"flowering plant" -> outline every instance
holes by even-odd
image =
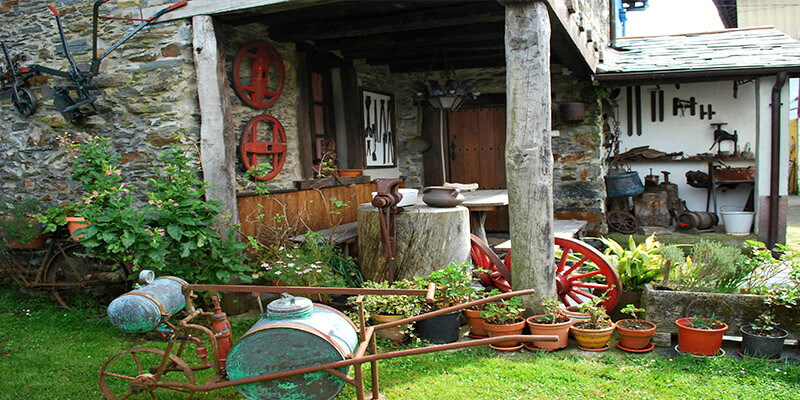
[[[309,232],[305,235],[306,241],[301,244],[289,244],[282,246],[271,246],[263,253],[264,261],[257,275],[273,282],[293,286],[326,287],[358,287],[363,283],[363,279],[354,262],[349,258],[342,257],[335,246],[314,232]]]

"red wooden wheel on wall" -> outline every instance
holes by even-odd
[[[256,176],[256,179],[264,181],[271,179],[278,175],[281,170],[286,158],[287,149],[285,132],[283,127],[277,119],[271,116],[264,115],[256,117],[249,121],[244,129],[241,137],[239,150],[242,162],[246,170],[258,167],[260,156],[272,165],[271,171],[266,174],[260,176]],[[265,123],[271,127],[267,131],[267,135],[272,138],[264,142],[259,140],[259,123]]]
[[[555,237],[555,253],[554,262],[557,293],[561,301],[567,306],[577,305],[604,295],[608,298],[600,303],[610,311],[617,303],[623,287],[618,273],[605,256],[593,247],[579,240],[569,238]],[[511,291],[511,262],[511,252],[507,255],[505,261],[501,261],[487,245],[475,235],[471,235],[472,246],[471,253],[474,265],[491,271],[487,274],[481,274],[478,279],[486,286],[494,286],[504,292]]]
[[[253,42],[244,46],[236,56],[233,69],[233,82],[235,91],[242,101],[255,108],[266,108],[276,102],[283,90],[285,75],[285,70],[283,60],[279,53],[266,42]],[[250,69],[249,80],[247,73],[241,69],[247,65],[247,61],[250,61]]]

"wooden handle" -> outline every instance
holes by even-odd
[[[427,290],[428,290],[426,294],[426,302],[429,303],[433,303],[435,294],[436,287],[435,283],[430,283]]]

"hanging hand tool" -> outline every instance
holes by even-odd
[[[381,98],[380,104],[380,108],[379,131],[379,136],[382,136],[382,148],[383,164],[386,165],[386,132],[385,127],[386,129],[385,122],[385,100]]]
[[[633,135],[633,111],[632,106],[633,102],[632,98],[633,96],[631,87],[626,87],[626,102],[627,124],[627,134],[629,137]]]
[[[387,103],[387,117],[386,115],[387,132],[388,152],[389,153],[388,160],[390,164],[394,164],[393,154],[394,148],[394,141],[392,129],[392,105],[393,101],[389,100]]]
[[[706,116],[708,116],[708,120],[711,120],[714,114],[716,114],[717,113],[712,110],[712,106],[713,105],[709,104],[706,106],[707,112],[704,108],[702,104],[700,107],[700,119],[702,120]]]
[[[659,122],[664,122],[664,93],[663,89],[658,91],[659,111]]]
[[[366,96],[365,102],[366,110],[366,118],[365,139],[367,147],[367,154],[369,155],[371,152],[372,130],[372,127],[370,123],[371,99],[371,96]]]
[[[650,92],[651,97],[650,101],[651,111],[651,122],[656,122],[656,99],[657,99],[655,90],[654,90]]]
[[[641,90],[641,86],[636,86],[635,89],[636,113],[636,124],[637,136],[642,136],[642,123]]]
[[[374,120],[375,123],[372,124],[372,127],[373,137],[377,139],[373,141],[373,150],[371,158],[372,158],[372,161],[377,161],[377,157],[376,152],[377,148],[376,140],[378,140],[379,142],[379,136],[376,131],[377,115],[377,100],[375,103]]]

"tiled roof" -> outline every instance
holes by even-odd
[[[800,42],[771,27],[758,27],[760,28],[733,29],[716,32],[662,36],[621,38],[617,39],[616,45],[617,49],[610,48],[606,49],[603,62],[597,69],[598,74],[608,73],[690,71],[715,71],[760,68],[783,68],[800,66]]]

